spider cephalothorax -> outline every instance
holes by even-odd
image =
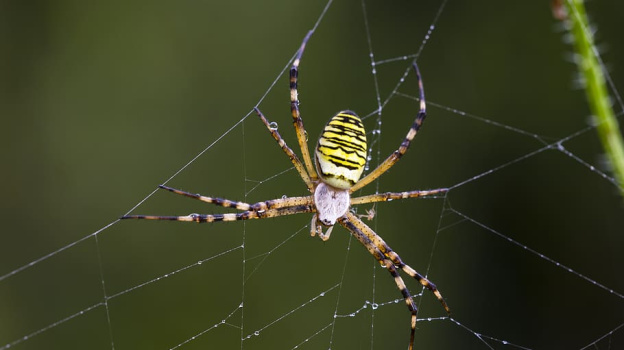
[[[411,314],[409,349],[413,349],[417,310],[415,303],[398,270],[415,279],[434,294],[449,314],[450,310],[434,284],[402,261],[398,254],[392,250],[384,240],[350,210],[350,206],[445,193],[448,189],[442,188],[432,190],[378,193],[351,198],[351,194],[369,184],[391,168],[406,152],[412,140],[416,135],[426,116],[426,107],[421,77],[414,61],[413,66],[419,85],[420,110],[401,145],[376,168],[360,180],[366,161],[366,135],[362,122],[353,111],[345,110],[332,117],[322,132],[315,150],[316,170],[308,149],[306,134],[300,114],[297,86],[298,68],[307,42],[311,35],[312,30],[304,39],[293,62],[290,72],[290,103],[293,122],[303,161],[297,155],[286,143],[279,133],[267,120],[257,107],[254,110],[278,144],[289,158],[311,194],[297,197],[284,197],[251,204],[194,194],[161,185],[159,187],[168,191],[222,207],[235,209],[240,212],[220,214],[194,214],[183,216],[126,215],[121,219],[145,219],[202,222],[230,221],[267,218],[302,213],[314,213],[310,227],[312,236],[317,235],[327,241],[336,222],[347,229],[392,276]],[[322,226],[328,227],[327,232],[322,233]]]

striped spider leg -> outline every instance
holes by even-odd
[[[190,193],[161,185],[161,189],[218,206],[239,210],[235,213],[213,214],[194,214],[178,216],[128,215],[121,219],[141,219],[198,222],[232,221],[269,218],[302,213],[314,213],[310,227],[311,236],[318,235],[324,242],[329,239],[333,227],[337,223],[347,229],[392,276],[411,314],[409,350],[413,349],[417,316],[417,308],[413,298],[400,275],[399,270],[413,278],[434,294],[449,315],[450,309],[435,285],[424,276],[408,265],[390,247],[384,240],[351,211],[351,206],[386,201],[444,194],[449,189],[441,188],[432,190],[378,193],[351,198],[351,194],[369,184],[391,168],[406,152],[426,117],[426,106],[422,81],[417,65],[413,63],[419,86],[420,108],[412,125],[400,146],[376,168],[360,180],[366,161],[367,144],[365,131],[361,120],[354,112],[347,110],[339,112],[330,119],[318,140],[314,153],[314,166],[308,148],[306,132],[300,115],[297,85],[299,66],[306,45],[311,35],[311,30],[305,37],[294,59],[290,74],[290,105],[293,122],[303,161],[294,152],[257,107],[253,109],[282,150],[287,155],[311,194],[306,196],[273,199],[252,204]]]
[[[412,65],[416,74],[419,90],[419,95],[420,109],[413,123],[400,147],[384,160],[380,165],[350,188],[350,194],[364,187],[376,179],[392,167],[407,151],[414,137],[416,136],[426,117],[426,105],[423,85],[420,72],[415,62]]]
[[[225,221],[224,222],[244,220],[268,218],[299,213],[309,213],[314,211],[312,196],[293,197],[274,199],[250,204],[243,202],[230,200],[221,198],[211,197],[191,193],[159,184],[159,188],[181,195],[208,203],[227,208],[233,208],[241,211],[236,213],[214,214],[197,214],[195,213],[183,216],[130,215],[122,216],[121,219],[135,219],[158,220],[178,221],[204,223]]]

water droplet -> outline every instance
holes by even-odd
[[[260,331],[255,331],[254,334],[254,336],[258,336],[260,333]]]
[[[278,124],[275,122],[270,122],[269,125],[269,129],[273,131],[276,131],[278,128]]]
[[[372,309],[374,310],[378,309],[379,305],[378,303],[372,303]]]
[[[320,293],[319,297],[320,295],[321,297],[325,296],[325,292],[321,292],[323,293]]]

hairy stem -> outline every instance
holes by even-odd
[[[578,58],[577,63],[584,82],[584,86],[590,109],[592,113],[597,119],[597,125],[596,129],[603,147],[606,153],[621,194],[624,198],[624,144],[614,112],[608,91],[603,70],[603,66],[599,60],[598,52],[594,44],[593,35],[589,26],[583,0],[564,0],[567,12],[567,16],[571,26],[570,31],[574,41],[574,47]]]

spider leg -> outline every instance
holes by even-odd
[[[271,127],[269,123],[263,114],[258,108],[254,108],[254,110],[278,144],[290,159],[295,168],[298,172],[310,191],[311,193],[314,189],[314,185],[310,178],[310,177],[303,164],[298,157],[294,152],[286,143],[279,133],[275,127]]]
[[[318,234],[319,237],[324,241],[330,240],[329,239],[334,226],[330,226],[324,234],[323,230],[323,226],[318,224],[318,215],[315,213],[312,218],[310,226],[311,230],[310,232],[312,237],[316,236]]]
[[[309,31],[305,37],[294,59],[290,72],[290,90],[291,112],[298,142],[301,150],[303,159],[309,175],[312,181],[316,181],[318,177],[311,158],[307,142],[307,134],[304,127],[302,119],[300,115],[297,85],[298,79],[298,68],[306,45],[313,32],[314,31]]]
[[[226,199],[204,196],[199,194],[195,194],[180,190],[176,189],[163,185],[159,185],[158,187],[176,194],[182,195],[191,198],[196,199],[208,203],[228,208],[233,208],[246,211],[251,209],[251,205],[247,203],[238,201],[233,201]]]
[[[420,109],[412,125],[405,138],[398,149],[396,150],[375,169],[357,182],[349,191],[352,193],[362,188],[376,179],[393,166],[407,151],[411,142],[419,130],[426,117],[426,105],[422,80],[419,70],[415,62],[414,61],[413,66],[416,73],[418,81],[419,91]]]
[[[414,198],[439,194],[443,194],[449,191],[447,188],[438,188],[440,189],[424,190],[420,190],[401,192],[388,192],[368,195],[352,198],[350,204],[353,205],[365,204],[370,203],[388,201],[399,199]]]
[[[159,188],[164,189],[173,193],[181,195],[208,203],[228,208],[233,208],[246,211],[258,211],[303,205],[309,205],[313,204],[313,197],[311,196],[288,197],[284,198],[273,199],[252,204],[220,198],[204,196],[203,195],[190,193],[182,190],[176,189],[163,185],[159,185]]]
[[[423,286],[432,292],[444,308],[446,312],[450,315],[450,309],[435,284],[430,281],[411,267],[403,262],[399,255],[390,248],[387,243],[368,226],[353,213],[348,212],[346,216],[349,221],[356,227],[383,253],[385,257],[391,260],[393,264],[403,270],[406,274],[415,279]]]
[[[268,200],[251,204],[219,198],[215,198],[191,193],[161,185],[158,187],[176,194],[195,199],[208,203],[228,208],[233,208],[244,211],[239,213],[211,214],[192,214],[184,216],[165,216],[143,215],[125,215],[120,219],[139,219],[202,222],[233,221],[273,217],[315,211],[314,201],[313,196],[290,197]]]
[[[274,209],[270,209],[263,211],[247,211],[236,213],[214,214],[191,214],[184,216],[162,216],[140,215],[130,215],[121,217],[121,219],[135,219],[158,220],[180,221],[187,222],[207,223],[212,222],[225,222],[255,219],[271,218],[274,217],[304,213],[309,213],[315,210],[312,205],[296,205],[298,206],[293,206]]]
[[[394,279],[397,286],[400,291],[411,314],[409,350],[413,350],[416,323],[417,317],[417,307],[411,295],[393,262],[388,258],[384,254],[368,236],[356,225],[351,220],[350,216],[346,215],[338,219],[338,222],[349,231],[356,238],[360,241],[375,258],[378,262],[384,266]]]

